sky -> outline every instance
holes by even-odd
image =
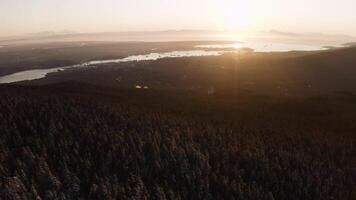
[[[314,32],[330,34],[343,34],[356,36],[356,0],[229,0],[0,0],[0,37],[21,35],[45,31],[70,31],[83,33],[100,32],[135,31],[176,30],[188,29],[207,30],[242,31],[247,32],[274,30],[289,32]]]

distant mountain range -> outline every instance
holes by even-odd
[[[153,31],[137,31],[115,32],[82,33],[78,33],[68,30],[62,31],[46,31],[35,33],[31,33],[23,36],[15,37],[0,38],[0,45],[6,45],[28,43],[64,42],[83,41],[108,41],[106,42],[114,41],[118,42],[129,41],[195,41],[202,40],[229,41],[236,36],[241,36],[240,32],[228,33],[224,31],[204,30],[175,30]],[[271,30],[251,34],[243,37],[243,40],[254,41],[265,41],[285,43],[285,42],[294,43],[315,43],[327,45],[332,45],[349,43],[353,43],[356,39],[354,36],[344,35],[335,35],[319,33],[303,33],[285,32],[277,30]]]

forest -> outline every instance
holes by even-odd
[[[287,98],[270,100],[266,97],[239,95],[232,97],[224,97],[226,101],[238,102],[239,106],[227,108],[221,97],[215,99],[201,94],[155,91],[141,91],[95,86],[74,82],[43,86],[26,86],[6,85],[0,86],[0,199],[142,199],[187,199],[296,200],[300,199],[311,200],[339,199],[352,200],[356,198],[356,141],[354,135],[356,128],[356,97],[348,93],[343,93],[315,98]]]

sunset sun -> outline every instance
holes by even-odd
[[[225,14],[225,22],[224,22],[226,27],[229,31],[233,31],[241,29],[246,29],[250,25],[252,16],[250,8],[247,4],[248,3],[238,2],[234,2],[229,5],[226,9]]]

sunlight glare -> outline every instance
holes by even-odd
[[[249,5],[244,1],[232,1],[231,3],[227,5],[226,11],[225,13],[226,23],[225,21],[228,30],[230,31],[234,31],[242,29],[246,29],[250,23],[251,18],[251,14]]]

